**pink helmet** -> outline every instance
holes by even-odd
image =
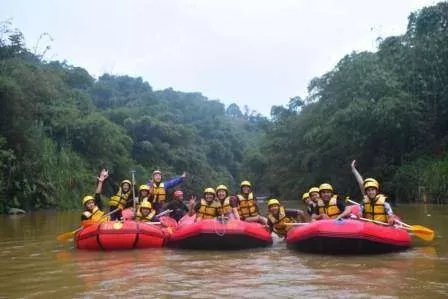
[[[180,190],[178,190],[174,192],[174,196],[175,198],[179,198],[183,197],[183,192]]]

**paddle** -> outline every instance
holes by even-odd
[[[64,233],[57,236],[57,240],[60,241],[66,241],[73,238],[76,233],[84,228],[86,226],[82,226],[77,229],[73,231],[67,232]],[[120,209],[118,208],[102,216],[100,219],[102,219],[114,213]],[[92,221],[91,221],[92,222],[91,224],[95,223]]]
[[[174,211],[170,209],[163,211],[153,217],[158,217],[163,216],[167,214],[169,214]]]
[[[132,187],[133,204],[133,209],[134,213],[133,215],[135,219],[136,213],[136,201],[138,201],[135,196],[135,170],[131,170],[132,178],[132,184],[131,189]]]
[[[421,225],[410,225],[398,220],[395,220],[396,223],[398,223],[400,228],[405,229],[411,231],[418,237],[426,241],[432,241],[435,237],[435,231]],[[389,224],[383,222],[365,218],[359,218],[360,220],[367,221],[375,223],[384,225],[388,225]],[[349,202],[357,205],[361,205],[360,204],[356,202],[349,199],[346,200]]]
[[[310,224],[309,222],[302,222],[300,223],[285,223],[285,225],[290,226],[302,226]]]
[[[426,241],[432,241],[435,237],[435,231],[421,225],[410,225],[397,220],[394,221],[402,226],[400,227],[407,229],[411,231],[418,237]]]

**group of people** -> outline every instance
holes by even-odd
[[[307,207],[307,212],[312,220],[329,219],[342,219],[353,215],[358,218],[364,218],[381,222],[393,225],[396,218],[390,205],[387,201],[387,197],[380,192],[380,184],[376,179],[372,178],[363,179],[356,167],[356,159],[351,164],[352,171],[358,183],[363,196],[362,202],[358,204],[360,208],[355,211],[352,205],[346,205],[346,200],[339,197],[334,191],[332,186],[326,182],[317,187],[311,187],[308,192],[302,194],[302,199],[305,203]]]
[[[114,194],[108,202],[109,207],[109,211],[106,215],[103,210],[103,205],[101,199],[101,195],[104,183],[109,176],[108,170],[102,169],[97,179],[98,183],[94,196],[88,195],[83,198],[82,202],[84,209],[81,217],[81,221],[85,221],[98,222],[112,220],[120,220],[123,218],[122,211],[128,208],[135,207],[134,219],[141,221],[158,221],[157,216],[162,211],[171,208],[173,212],[172,216],[176,218],[182,217],[188,211],[188,207],[183,203],[183,193],[179,190],[174,192],[173,201],[166,203],[167,194],[166,190],[182,183],[186,175],[185,171],[181,176],[176,177],[165,182],[162,182],[162,172],[159,170],[155,170],[152,175],[152,179],[148,180],[148,182],[139,186],[138,191],[134,183],[127,179],[123,181],[117,186],[113,185],[114,190]]]
[[[152,178],[147,183],[140,186],[137,191],[131,180],[123,180],[120,185],[116,187],[115,193],[109,200],[109,214],[104,213],[100,195],[104,184],[109,175],[107,170],[103,169],[98,177],[97,189],[94,196],[88,195],[82,199],[84,210],[81,217],[81,221],[91,221],[95,222],[122,219],[122,210],[135,206],[134,219],[140,221],[158,221],[158,215],[164,211],[171,210],[170,216],[178,221],[187,214],[191,217],[195,215],[196,221],[221,217],[253,222],[258,222],[269,227],[271,231],[283,237],[295,222],[307,222],[307,213],[312,221],[324,219],[341,219],[355,214],[355,216],[393,224],[395,217],[386,196],[380,193],[380,186],[377,180],[370,178],[364,180],[355,167],[356,160],[350,166],[364,196],[358,213],[354,213],[351,205],[346,205],[345,199],[340,198],[335,192],[331,184],[324,183],[317,187],[312,187],[301,196],[306,205],[306,214],[301,210],[287,209],[275,198],[268,200],[267,205],[268,210],[266,217],[262,216],[252,189],[252,184],[246,180],[241,182],[239,192],[232,196],[227,186],[221,184],[215,188],[209,187],[205,188],[201,198],[192,195],[187,205],[184,201],[184,196],[182,190],[176,190],[173,194],[171,202],[167,200],[167,190],[182,183],[186,176],[186,172],[179,176],[162,183],[162,172],[156,169],[152,174]]]

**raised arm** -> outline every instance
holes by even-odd
[[[195,212],[196,196],[192,196],[190,199],[189,204],[189,209],[188,214],[190,217],[194,215],[196,211]]]
[[[182,183],[187,175],[185,171],[182,175],[174,178],[172,178],[164,182],[165,188],[165,189],[169,189],[173,187]]]
[[[351,164],[351,168],[352,172],[355,177],[360,189],[361,192],[364,196],[365,194],[364,187],[364,183],[363,179],[361,175],[356,168],[356,160],[353,160]]]
[[[96,194],[101,194],[102,192],[103,183],[108,177],[108,170],[106,169],[102,169],[98,177],[97,178],[98,182],[97,187],[95,193]]]

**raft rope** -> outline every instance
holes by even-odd
[[[216,234],[216,235],[221,236],[221,237],[225,235],[227,231],[226,225],[228,221],[228,218],[223,215],[217,217],[217,221],[215,222],[214,223],[214,230]],[[220,225],[223,228],[221,229],[220,230]]]

